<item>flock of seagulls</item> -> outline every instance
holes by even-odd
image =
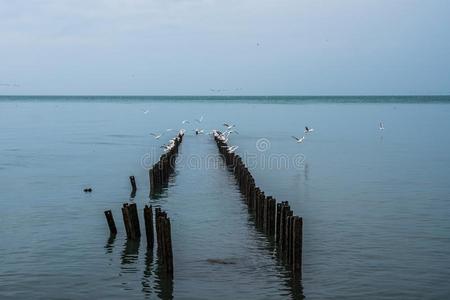
[[[305,141],[305,136],[302,136],[301,138],[294,136],[291,137],[296,140],[297,143],[303,143],[304,139]],[[311,128],[307,127],[309,126],[305,126],[304,134],[305,132],[305,134],[309,134],[315,131],[313,130],[315,129]]]
[[[231,134],[240,134],[236,129],[236,125],[229,123],[222,123],[225,129],[223,132],[219,130],[215,129],[209,133],[213,135],[223,142],[227,143]],[[314,132],[314,128],[310,128],[309,126],[305,126],[304,135],[300,137],[292,135],[291,137],[299,144],[304,142],[306,137]],[[199,127],[202,123],[204,119],[203,115],[193,121],[198,125],[193,130],[196,135],[203,134],[205,133],[205,129]],[[167,132],[173,131],[173,129],[169,128],[164,132],[160,133],[151,133],[149,134],[158,140]],[[175,142],[172,138],[168,143],[161,146],[165,151],[169,151],[173,146]],[[226,146],[228,152],[231,153],[235,151],[240,147],[236,146]],[[382,131],[384,130],[384,124],[381,120],[379,123],[379,130]],[[186,119],[180,123],[184,125],[194,123]],[[144,110],[144,114],[148,114],[150,110]],[[185,129],[181,129],[180,132],[184,134]]]

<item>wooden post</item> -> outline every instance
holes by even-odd
[[[166,240],[165,243],[166,255],[166,259],[167,271],[170,276],[173,277],[173,255],[172,250],[171,231],[171,227],[170,220],[169,218],[165,218],[165,236]]]
[[[108,211],[104,211],[105,216],[107,220],[108,225],[110,232],[111,235],[115,235],[117,234],[117,230],[113,216],[111,210],[106,210]]]
[[[135,178],[134,176],[131,176],[129,177],[132,188],[132,193],[135,193],[137,189]]]
[[[127,203],[124,203],[122,208],[122,212],[124,224],[127,236],[127,238],[131,239],[135,239],[134,228],[132,225],[131,220],[131,218]]]
[[[276,223],[275,236],[275,240],[277,244],[279,244],[280,238],[280,229],[281,213],[282,205],[281,203],[277,203],[276,206]]]
[[[128,206],[130,213],[131,219],[131,223],[133,227],[136,239],[140,237],[141,236],[139,218],[136,204],[134,203],[132,203],[128,205]]]
[[[147,248],[152,249],[154,244],[154,236],[153,219],[153,215],[152,206],[145,205],[144,210],[144,218],[146,230]]]
[[[289,235],[290,231],[289,216],[290,218],[293,214],[291,210],[289,209],[286,213],[285,224],[284,243],[283,248],[284,250],[282,254],[283,254],[283,258],[286,262],[288,261],[290,237]]]
[[[297,278],[302,278],[302,250],[303,228],[303,221],[301,217],[296,216],[294,220],[293,239],[294,239],[293,244],[293,254],[292,269],[294,276],[299,277]]]

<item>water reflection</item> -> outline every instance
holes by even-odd
[[[144,294],[147,299],[151,299],[152,294],[154,293],[153,286],[152,278],[154,277],[153,264],[153,249],[149,248],[148,247],[145,257],[145,270],[144,268],[143,276],[141,281],[142,285],[142,290]]]
[[[138,256],[140,243],[140,239],[135,240],[129,239],[127,239],[124,245],[124,249],[121,255],[121,260],[122,270],[127,273],[132,272],[136,272],[137,270],[136,266],[135,266],[138,260]]]
[[[158,259],[157,264],[155,285],[157,292],[157,294],[160,299],[173,299],[173,277],[168,274],[167,273],[165,267]]]
[[[288,268],[284,263],[282,258],[277,254],[278,251],[274,237],[268,236],[264,233],[262,228],[256,226],[254,214],[250,214],[247,220],[247,226],[252,229],[256,231],[260,238],[257,238],[256,241],[258,244],[258,249],[264,252],[262,255],[269,255],[275,259],[277,263],[277,275],[281,280],[290,293],[289,295],[291,299],[304,299],[303,288],[301,278],[290,270]]]
[[[114,244],[116,236],[115,234],[111,234],[108,239],[105,246],[106,252],[106,254],[111,254],[113,252]]]

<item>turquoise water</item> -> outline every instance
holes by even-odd
[[[0,97],[0,184],[2,208],[0,212],[0,299],[124,299],[162,298],[189,299],[275,299],[298,298],[301,293],[308,299],[346,298],[359,299],[441,299],[450,297],[450,187],[448,183],[450,172],[450,97],[194,97],[6,97]],[[162,152],[159,146],[171,137],[170,132],[160,140],[153,139],[148,133],[181,128],[184,119],[194,120],[202,115],[204,119],[200,127],[207,129],[221,128],[223,122],[235,123],[240,135],[231,136],[230,144],[239,146],[237,152],[246,159],[259,186],[279,201],[289,201],[295,213],[304,217],[304,266],[302,286],[292,285],[287,272],[277,261],[266,238],[256,230],[231,176],[224,168],[217,156],[217,149],[210,135],[193,135],[193,125],[185,125],[187,132],[169,188],[160,199],[149,199],[148,168]],[[120,205],[130,199],[129,175],[135,175],[139,189],[135,199],[140,209],[149,202],[167,210],[172,220],[175,277],[173,283],[161,278],[155,260],[145,246],[145,238],[136,244],[125,241]],[[114,241],[108,241],[108,230],[103,214],[104,209],[112,209],[120,232]],[[302,135],[305,124],[316,130],[298,145],[290,136]],[[234,263],[225,265],[209,264],[207,259],[225,259]],[[93,193],[84,195],[82,188],[92,185]],[[385,127],[384,132],[377,129],[381,119]]]

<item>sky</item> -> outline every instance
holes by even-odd
[[[0,0],[0,95],[401,95],[450,94],[450,1],[444,0],[188,0]]]

